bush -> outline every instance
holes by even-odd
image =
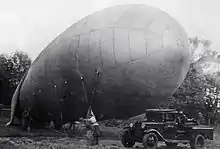
[[[20,51],[15,51],[17,52],[10,54],[12,55],[1,54],[0,57],[0,103],[4,104],[5,105],[10,105],[12,96],[16,88],[22,77],[29,68],[31,64],[31,60],[27,53]]]

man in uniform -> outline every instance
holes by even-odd
[[[90,125],[93,133],[93,139],[95,139],[91,142],[94,142],[91,144],[96,145],[98,145],[100,134],[99,124],[98,124],[94,114],[91,107],[89,107],[89,109],[87,113],[87,117],[86,120],[89,124],[87,125]]]

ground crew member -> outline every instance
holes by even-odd
[[[87,120],[91,125],[91,127],[93,131],[94,143],[92,144],[97,145],[98,145],[100,134],[99,124],[98,124],[94,114],[92,111],[92,109],[90,106],[87,114]]]

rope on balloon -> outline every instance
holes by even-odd
[[[129,49],[129,53],[130,61],[132,61],[131,50],[130,35],[130,30],[128,30],[128,37]]]
[[[100,56],[101,65],[102,67],[103,68],[104,63],[103,65],[102,52],[102,31],[100,34],[99,44]]]
[[[145,34],[150,31],[146,29],[124,27],[120,26],[110,26],[105,28],[99,29],[94,29],[90,30],[87,32],[79,33],[72,36],[75,37],[76,37],[77,43],[76,49],[76,53],[74,55],[77,61],[76,63],[76,67],[79,68],[80,62],[79,57],[80,41],[80,37],[83,35],[88,35],[88,48],[87,52],[88,58],[88,63],[90,60],[90,49],[91,39],[91,34],[95,32],[100,32],[101,35],[100,36],[97,42],[98,42],[99,49],[100,55],[100,59],[102,67],[102,69],[104,64],[102,57],[102,31],[106,29],[111,29],[112,31],[112,49],[114,61],[115,65],[117,63],[116,56],[116,50],[115,39],[115,35],[116,29],[126,29],[128,33],[127,37],[128,41],[129,54],[130,62],[132,61],[131,38],[130,32],[131,30],[136,31],[143,31]],[[148,54],[147,45],[147,41],[146,37],[142,40],[144,40],[145,45],[145,52],[146,56]],[[72,53],[70,52],[69,52],[70,54]],[[162,38],[161,40],[163,40]],[[163,36],[162,37],[163,39]],[[163,48],[163,45],[162,46]]]
[[[84,94],[84,97],[88,103],[89,106],[91,106],[94,101],[96,90],[97,85],[95,83],[95,85],[92,91],[93,97],[91,100],[91,102],[88,98],[85,85],[84,78],[82,74],[79,70],[80,69],[74,71],[79,75],[79,76],[81,80],[83,90]],[[43,126],[43,127],[48,129],[52,131],[66,136],[67,137],[68,137],[68,133],[67,135],[65,127],[62,129],[64,129],[64,133],[63,133],[52,128],[48,127],[44,125]],[[97,69],[95,69],[96,79],[96,81],[99,80],[100,71]],[[63,114],[61,108],[60,109],[60,118],[62,125],[64,124],[63,119]],[[54,85],[56,92],[57,95],[57,87],[58,86]],[[59,103],[61,102],[59,99]]]
[[[131,30],[140,31],[147,32],[150,30],[141,28],[130,27],[118,26],[108,26],[108,27],[93,29],[89,30],[85,32],[78,33],[73,35],[72,37],[80,36],[81,35],[85,35],[89,33],[87,32],[95,32],[104,30],[109,29],[114,29],[112,30],[117,29],[122,29]]]
[[[147,40],[148,39],[144,38],[145,48],[145,54],[148,55],[148,47],[147,49],[148,45]]]
[[[88,54],[88,62],[90,62],[90,44],[91,32],[89,32],[88,43],[88,52],[87,50]]]
[[[95,70],[95,79],[93,83],[93,88],[91,92],[92,96],[92,98],[90,99],[88,98],[86,89],[85,84],[84,78],[82,74],[79,70],[75,70],[79,76],[81,80],[82,87],[84,95],[84,97],[88,103],[89,107],[91,107],[95,99],[95,95],[97,90],[97,88],[100,83],[100,77],[99,79],[100,75],[100,72],[101,74],[100,70],[96,69]]]
[[[63,101],[58,99],[58,102],[60,106],[59,109],[60,107],[59,111],[60,109],[60,116],[61,124],[63,125],[64,124],[63,119],[62,105],[62,103]],[[57,95],[57,97],[59,97],[57,89],[57,87],[58,86],[54,85],[55,91]],[[68,133],[67,135],[66,131],[64,127],[64,134],[67,138],[68,137]],[[51,128],[51,130],[55,131],[56,130]],[[46,128],[45,125],[44,127]],[[59,131],[58,130],[58,132],[59,132]]]
[[[79,59],[79,50],[80,40],[80,36],[81,35],[77,36],[77,42],[76,55],[75,54],[76,60],[76,68],[79,69],[79,62],[80,64]]]
[[[116,60],[115,49],[115,28],[113,28],[113,36],[112,41],[113,39],[112,43],[113,41],[113,55],[115,64],[116,64]]]

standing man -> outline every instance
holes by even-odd
[[[198,119],[200,124],[204,124],[204,117],[201,111],[199,111],[198,114]]]
[[[206,106],[205,104],[206,108],[206,113],[207,111],[206,117],[206,121],[207,125],[210,125],[211,123],[211,121],[213,110],[212,100],[209,96],[207,100],[206,98],[206,104],[205,102]]]
[[[98,124],[94,114],[92,111],[92,110],[91,106],[90,106],[87,113],[87,118],[86,118],[89,123],[90,127],[91,126],[93,137],[92,145],[98,145],[99,141],[100,133],[99,124]]]

